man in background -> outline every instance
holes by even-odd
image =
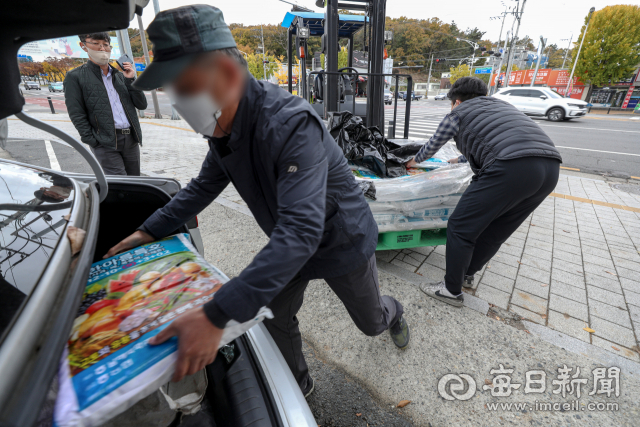
[[[448,93],[452,110],[442,121],[434,134],[406,166],[411,167],[430,158],[449,140],[453,138],[462,155],[450,163],[468,162],[474,174],[471,182],[448,221],[446,252],[446,273],[443,281],[421,285],[421,290],[430,296],[457,307],[463,306],[462,286],[472,287],[475,274],[494,256],[501,246],[554,189],[558,181],[561,156],[551,140],[541,128],[528,117],[511,105],[494,97],[486,96],[488,89],[483,81],[475,77],[464,77],[457,80]]]
[[[70,118],[80,135],[83,143],[88,144],[107,175],[140,175],[140,155],[139,146],[142,142],[142,135],[136,109],[145,110],[148,103],[143,92],[132,86],[135,76],[135,70],[130,62],[123,63],[123,73],[109,64],[111,53],[110,37],[107,32],[79,35],[82,49],[88,54],[89,60],[86,64],[70,71],[66,76],[64,83],[65,101]]]

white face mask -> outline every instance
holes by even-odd
[[[221,114],[221,109],[208,93],[204,92],[191,96],[182,96],[178,95],[169,87],[165,87],[165,91],[169,96],[172,104],[176,110],[195,131],[205,136],[211,137],[217,124],[217,121]]]
[[[109,61],[111,54],[111,52],[103,51],[96,51],[91,49],[87,47],[86,51],[87,51],[89,58],[99,65],[107,65]]]

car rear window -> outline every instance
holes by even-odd
[[[0,337],[2,337],[20,310],[24,302],[35,288],[48,262],[62,235],[66,221],[64,217],[70,213],[74,195],[72,181],[61,175],[11,164],[0,163]]]

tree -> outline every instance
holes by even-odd
[[[266,68],[266,78],[269,79],[274,73],[278,69],[278,65],[276,62],[276,58],[272,56],[267,56],[266,59],[268,62],[264,68],[263,63],[263,58],[262,54],[251,54],[246,56],[249,71],[256,79],[260,80],[264,80],[265,70]]]
[[[40,74],[44,73],[43,63],[39,62],[20,62],[19,65],[20,72],[22,76],[30,77],[35,78],[40,82],[41,81]]]
[[[576,68],[575,75],[585,81],[590,81],[592,85],[603,86],[628,78],[640,60],[640,6],[624,5],[608,6],[593,13],[586,37],[584,34],[587,18],[572,53],[572,61],[570,67],[572,67],[582,38],[585,37],[584,44]]]
[[[339,51],[338,52],[338,67],[336,68],[340,69],[348,66],[348,49],[345,47],[341,47]],[[321,67],[324,68],[325,60],[325,55],[321,53],[320,59],[321,63]]]
[[[465,64],[460,64],[459,66],[450,68],[451,75],[450,79],[450,83],[453,84],[459,79],[463,77],[466,77],[470,75],[470,69],[469,65]]]

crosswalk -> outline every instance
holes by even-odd
[[[409,138],[427,139],[432,136],[443,118],[451,110],[448,108],[439,108],[435,107],[426,109],[412,109],[410,114],[409,131]],[[399,108],[397,112],[395,138],[404,138],[404,132],[405,110]],[[388,136],[389,122],[393,120],[393,109],[385,109],[385,136]]]

